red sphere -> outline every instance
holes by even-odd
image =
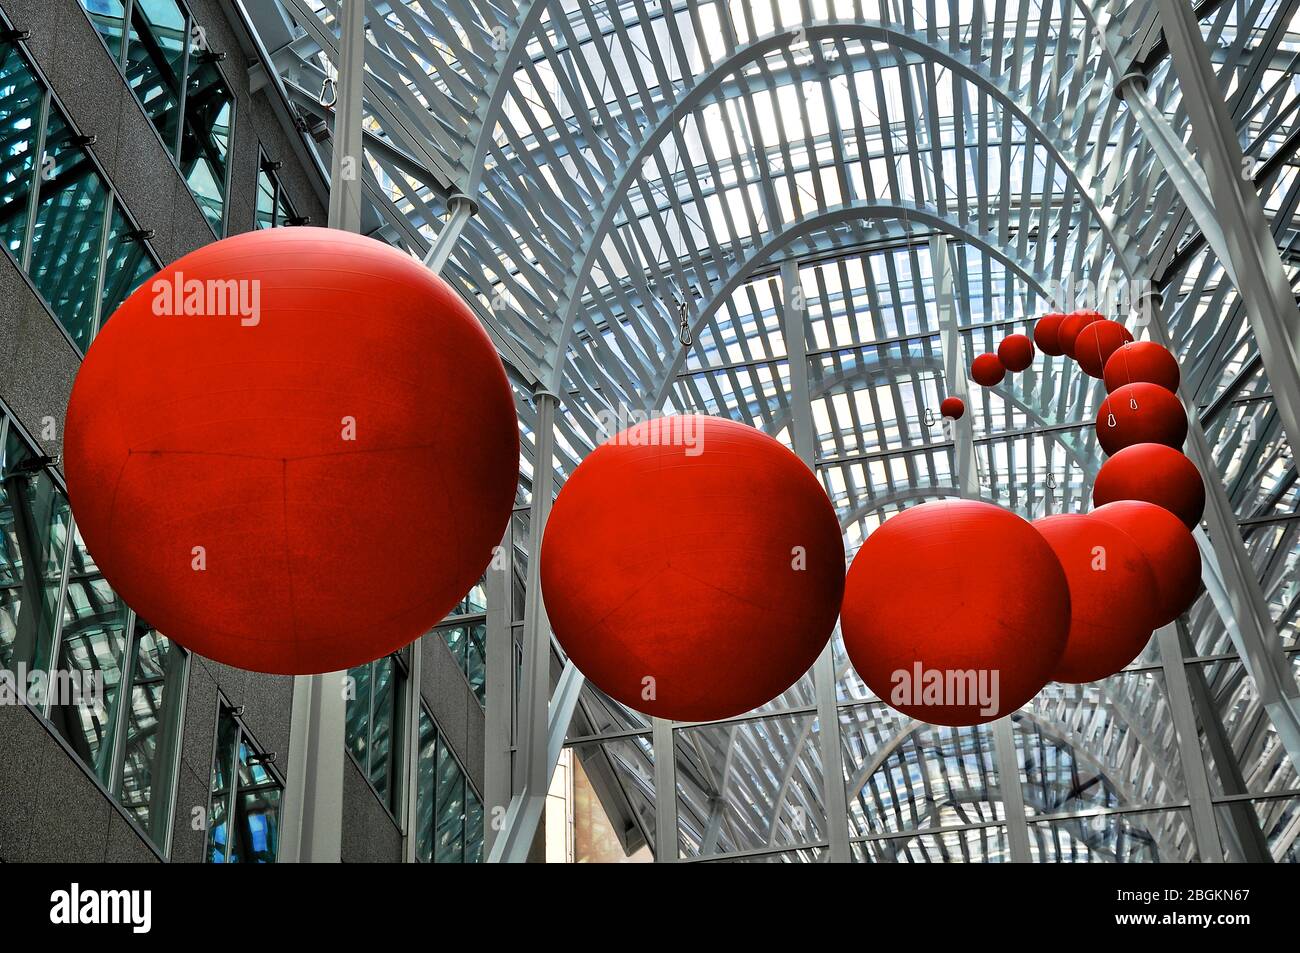
[[[1005,377],[1006,369],[996,354],[986,353],[976,357],[971,365],[970,372],[972,380],[984,387],[990,387],[1000,383]]]
[[[1091,377],[1102,379],[1104,367],[1109,357],[1121,346],[1133,340],[1132,334],[1121,324],[1112,320],[1105,319],[1090,323],[1083,328],[1076,337],[1074,347],[1075,356],[1081,369]]]
[[[1159,386],[1176,393],[1180,380],[1180,368],[1177,360],[1165,347],[1150,341],[1126,343],[1112,353],[1105,363],[1103,378],[1106,390],[1112,392],[1130,383],[1145,382]]]
[[[1049,313],[1036,321],[1033,330],[1033,341],[1039,350],[1048,355],[1057,356],[1063,353],[1059,340],[1059,329],[1066,315],[1058,313]]]
[[[1186,414],[1178,398],[1166,389],[1150,383],[1135,383],[1120,388],[1107,396],[1099,408],[1096,421],[1096,429],[1101,446],[1108,455],[1126,447],[1141,443],[1159,443],[1175,449],[1180,448],[1187,436],[1188,424]]]
[[[1033,342],[1024,334],[1011,334],[998,345],[997,356],[1002,364],[1008,371],[1015,372],[1023,371],[1032,363],[1034,352]]]
[[[844,548],[836,512],[814,473],[782,444],[755,429],[721,418],[682,415],[639,423],[599,447],[580,464],[559,493],[545,531],[539,566],[547,615],[558,640],[580,671],[606,694],[647,715],[679,720],[716,720],[754,710],[786,690],[809,669],[833,632],[844,583]]]
[[[865,540],[847,575],[841,624],[846,650],[858,674],[881,699],[903,713],[934,724],[971,725],[991,721],[1023,706],[1045,685],[1063,656],[1070,616],[1068,582],[1051,549],[1028,521],[985,502],[962,500],[923,503],[893,516]],[[982,680],[987,701],[996,674],[996,703],[971,702]],[[928,684],[943,684],[947,690],[929,696],[921,690]]]
[[[1173,621],[1190,608],[1199,593],[1201,581],[1201,563],[1199,550],[1189,530],[1178,518],[1163,508],[1143,501],[1118,501],[1100,507],[1089,514],[1128,534],[1141,550],[1154,574],[1158,610],[1155,625],[1161,626]]]
[[[1056,555],[1068,579],[1071,614],[1067,647],[1051,678],[1057,681],[1073,683],[1091,682],[1115,674],[1136,658],[1148,641],[1157,619],[1151,593],[1156,591],[1155,577],[1139,545],[1126,533],[1091,515],[1070,514],[1047,517],[1033,523]]]
[[[104,577],[144,619],[194,652],[234,666],[268,673],[307,674],[345,669],[398,650],[443,618],[481,576],[510,519],[517,484],[518,430],[511,389],[493,344],[463,301],[418,261],[378,241],[336,230],[299,227],[253,231],[210,244],[178,260],[130,296],[95,339],[77,376],[68,411],[64,449],[69,495],[79,528]]]
[[[1094,481],[1092,496],[1094,505],[1100,507],[1117,501],[1136,500],[1148,502],[1164,508],[1176,516],[1190,529],[1198,525],[1204,510],[1206,491],[1199,470],[1182,452],[1157,443],[1139,443],[1121,449],[1102,465]]]
[[[1062,322],[1058,331],[1058,342],[1063,354],[1075,358],[1075,345],[1077,337],[1084,327],[1092,323],[1103,320],[1103,316],[1099,312],[1093,311],[1077,311],[1066,316]]]
[[[941,416],[955,420],[959,419],[964,415],[965,409],[965,404],[959,397],[951,396],[943,399],[940,406]]]

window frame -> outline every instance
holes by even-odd
[[[182,71],[180,96],[177,103],[178,123],[176,142],[169,146],[149,116],[131,84],[125,68],[129,42],[131,17],[137,0],[120,0],[124,7],[123,20],[124,26],[119,49],[115,55],[81,0],[77,0],[78,6],[90,24],[101,46],[110,57],[147,124],[167,156],[172,166],[185,184],[201,217],[219,240],[230,235],[230,212],[235,146],[235,133],[239,99],[219,60],[210,63],[217,71],[230,94],[231,111],[229,140],[223,186],[222,211],[220,228],[215,228],[204,211],[180,166],[180,147],[183,142],[185,126],[185,111],[189,80],[194,27],[198,26],[206,34],[206,29],[198,21],[186,0],[173,0],[184,15],[186,43]]]
[[[295,204],[289,197],[278,174],[278,169],[267,167],[275,165],[276,161],[270,158],[263,145],[259,141],[257,171],[254,194],[254,230],[282,227],[291,227],[297,225],[300,217]],[[257,203],[261,193],[261,179],[265,175],[272,185],[272,225],[262,225]],[[290,219],[283,222],[276,221],[279,215],[281,202],[290,214]]]
[[[249,746],[263,756],[267,754],[276,755],[259,742],[242,717],[243,706],[233,705],[224,692],[218,687],[212,739],[212,755],[207,782],[208,797],[205,816],[203,864],[211,864],[210,841],[213,819],[213,809],[215,794],[212,781],[220,751],[221,728],[223,715],[228,715],[238,729],[234,740],[229,789],[226,794],[228,809],[226,820],[229,832],[235,813],[236,800],[240,790],[238,780],[238,754],[241,740],[247,739]],[[280,790],[279,818],[280,822],[279,835],[283,833],[283,816],[286,781],[275,761],[259,761],[265,770],[273,777]],[[233,838],[227,835],[224,864],[230,864],[230,855]],[[269,863],[279,863],[281,841],[277,840],[275,859]]]
[[[365,725],[366,743],[366,764],[361,764],[348,743],[345,723],[344,751],[365,780],[370,790],[399,831],[405,833],[405,819],[408,800],[413,796],[407,784],[410,743],[410,706],[412,699],[419,697],[418,689],[414,687],[410,660],[402,656],[404,652],[419,644],[418,640],[409,646],[353,668],[373,666],[384,659],[392,659],[394,668],[393,690],[396,694],[393,704],[394,712],[389,741],[389,756],[393,763],[389,797],[386,799],[373,782],[371,773],[373,745],[375,705],[374,678],[369,682],[368,707]],[[354,698],[346,701],[345,708],[346,723],[346,705],[359,700]]]
[[[9,42],[18,52],[42,90],[42,100],[33,166],[27,199],[28,205],[20,259],[4,246],[4,253],[54,321],[55,325],[78,356],[84,357],[86,349],[77,342],[52,304],[45,296],[28,270],[31,259],[34,237],[36,212],[39,207],[42,163],[47,149],[47,132],[51,108],[55,107],[70,131],[76,137],[85,138],[79,126],[71,116],[28,47],[27,41],[16,39]],[[141,246],[147,259],[156,265],[155,273],[163,268],[162,261],[153,246],[149,230],[143,229],[90,145],[79,146],[106,189],[105,208],[100,226],[99,253],[97,268],[95,312],[88,341],[92,342],[104,325],[107,317],[102,312],[108,238],[115,208],[120,208],[131,229],[141,237],[132,239]],[[7,29],[12,29],[12,22],[0,8],[0,23]]]

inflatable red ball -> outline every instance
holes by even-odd
[[[1015,372],[1023,371],[1032,363],[1034,352],[1033,342],[1024,334],[1011,334],[998,345],[997,356],[1002,364],[1008,371]]]
[[[1058,343],[1061,348],[1062,353],[1072,358],[1076,357],[1074,347],[1079,333],[1089,324],[1103,320],[1103,316],[1097,311],[1076,311],[1066,316],[1063,320],[1058,331]]]
[[[1190,529],[1198,525],[1204,510],[1206,491],[1199,469],[1181,452],[1161,444],[1140,443],[1120,449],[1102,465],[1095,479],[1092,492],[1093,504],[1099,507],[1121,500],[1135,500],[1148,502],[1170,511]]]
[[[1156,580],[1141,548],[1128,534],[1091,515],[1068,514],[1042,518],[1033,524],[1054,552],[1069,582],[1070,625],[1066,649],[1051,677],[1057,681],[1073,683],[1093,682],[1117,673],[1139,655],[1155,627],[1157,617],[1152,595],[1156,590]]]
[[[1103,377],[1106,390],[1112,392],[1128,384],[1142,382],[1154,384],[1176,393],[1180,380],[1180,368],[1177,360],[1165,347],[1150,341],[1126,343],[1114,351],[1107,360],[1104,368]]]
[[[639,423],[599,447],[580,464],[559,493],[543,537],[540,570],[546,609],[554,633],[578,669],[607,695],[647,715],[679,720],[716,720],[754,710],[787,689],[809,669],[833,631],[843,590],[844,552],[838,518],[821,484],[804,463],[776,440],[752,428],[725,419],[683,415]]]
[[[988,722],[1024,706],[1046,683],[1062,659],[1070,617],[1068,582],[1051,549],[1028,521],[989,503],[963,500],[928,502],[892,516],[865,540],[849,569],[840,619],[847,655],[866,684],[891,707],[928,723],[957,726]]]
[[[1006,369],[996,354],[986,353],[976,357],[971,365],[970,372],[972,380],[984,387],[991,387],[1001,382],[1005,378]]]
[[[1063,353],[1059,340],[1059,332],[1061,324],[1066,316],[1059,313],[1049,313],[1036,321],[1033,330],[1033,342],[1040,351],[1047,355],[1058,356]]]
[[[961,398],[950,396],[942,400],[940,407],[941,415],[946,418],[957,420],[963,416],[965,411],[965,405]]]
[[[484,572],[511,516],[517,483],[518,431],[511,389],[491,340],[451,288],[412,258],[378,241],[335,230],[302,227],[253,231],[211,244],[179,259],[128,298],[92,343],[71,393],[64,448],[69,497],[86,544],[109,583],[152,625],[196,653],[234,666],[268,673],[305,674],[341,670],[398,650],[443,618]]]
[[[1076,337],[1074,347],[1075,357],[1081,369],[1090,376],[1101,379],[1106,362],[1113,353],[1123,345],[1133,340],[1132,334],[1121,324],[1112,320],[1104,319],[1087,324]]]
[[[1158,443],[1176,449],[1181,447],[1187,436],[1188,422],[1182,405],[1176,396],[1164,388],[1148,383],[1135,383],[1119,388],[1104,399],[1098,411],[1096,422],[1096,431],[1103,450],[1108,454],[1113,454],[1125,447],[1141,443]]]
[[[1129,535],[1142,551],[1155,578],[1158,611],[1155,626],[1161,626],[1173,621],[1189,609],[1199,593],[1201,582],[1201,563],[1199,550],[1189,530],[1178,518],[1164,508],[1141,501],[1119,501],[1099,507],[1087,515],[1106,522]]]

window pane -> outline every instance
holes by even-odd
[[[14,470],[35,456],[14,427],[10,428],[3,458],[3,478],[0,482],[0,666],[13,670],[22,662],[29,671],[49,667],[64,552],[67,546],[70,516],[67,500],[43,469],[27,475]]]
[[[349,670],[349,676],[352,680],[353,692],[346,705],[346,747],[365,772],[369,745],[369,735],[371,696],[371,664],[368,664]]]
[[[217,743],[214,758],[211,788],[211,815],[209,822],[208,861],[215,863],[227,863],[227,848],[229,843],[231,786],[233,775],[234,750],[238,740],[239,731],[237,722],[223,708],[219,719]]]
[[[188,38],[184,13],[173,0],[135,0],[128,42],[127,79],[139,101],[160,135],[169,153],[175,154],[179,118],[181,81]]]
[[[470,626],[465,651],[465,673],[472,689],[480,704],[485,703],[485,643],[487,628],[485,623],[477,623]]]
[[[34,169],[43,90],[29,69],[16,44],[0,44],[0,240],[15,258],[21,261],[28,216],[28,205]]]
[[[436,833],[434,857],[434,863],[463,863],[465,815],[465,781],[459,765],[447,746],[440,742],[438,748],[436,799]]]
[[[160,269],[158,265],[152,258],[143,243],[132,236],[132,228],[121,207],[115,201],[110,228],[105,268],[100,322],[102,326],[131,292]]]
[[[252,748],[246,740],[240,746],[239,795],[236,810],[235,838],[241,861],[251,863],[270,863],[275,861],[278,849],[279,821],[281,790],[278,782],[261,761],[263,753]]]
[[[270,175],[264,170],[259,170],[258,179],[256,218],[257,228],[270,228],[276,226],[276,191],[275,184]]]
[[[81,0],[82,5],[89,14],[92,22],[103,38],[114,59],[120,59],[125,11],[124,3],[119,0]]]
[[[467,812],[465,858],[465,863],[478,863],[482,862],[484,813],[482,803],[476,794],[466,785]]]
[[[222,234],[227,162],[233,109],[233,99],[215,63],[192,63],[185,105],[185,121],[180,160],[181,171],[206,217],[216,233]]]
[[[83,761],[106,783],[110,780],[114,712],[119,700],[126,632],[127,608],[104,580],[78,532],[74,529],[68,584],[63,610],[62,628],[57,669],[83,679],[102,679],[102,704],[94,706],[78,704],[57,704],[50,707],[50,718],[54,726]]]
[[[158,633],[142,621],[137,620],[134,658],[119,797],[124,807],[133,814],[143,829],[160,849],[164,849],[172,815],[171,804],[176,754],[180,743],[184,702],[183,692],[186,663],[184,650]]]
[[[67,123],[52,105],[47,126],[45,154],[40,177],[39,196],[29,274],[38,289],[75,342],[84,351],[92,337],[96,312],[100,254],[108,189],[85,148],[73,144]]]
[[[417,861],[426,863],[432,862],[433,856],[437,733],[433,720],[421,704],[419,716],[419,748],[416,781],[417,798],[416,813]]]
[[[369,778],[382,800],[396,813],[395,794],[398,786],[394,783],[396,746],[394,740],[397,717],[397,689],[395,683],[395,662],[390,656],[371,663],[374,670],[374,703],[371,730]]]

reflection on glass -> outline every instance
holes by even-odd
[[[207,859],[210,863],[273,863],[277,859],[280,828],[280,812],[283,790],[280,780],[268,767],[265,754],[247,734],[233,712],[223,704],[218,721],[218,739],[213,768],[211,790],[212,794]]]
[[[439,630],[453,656],[464,673],[480,704],[485,704],[486,647],[487,627],[485,622],[476,622],[465,625],[449,626]]]
[[[132,9],[131,24],[128,33],[126,73],[127,81],[170,152],[175,155],[179,126],[181,79],[185,66],[188,35],[185,14],[175,0],[136,0]]]
[[[125,5],[121,0],[81,0],[82,5],[89,15],[92,23],[103,38],[108,49],[115,59],[121,59],[124,33]]]
[[[404,665],[394,656],[388,656],[350,670],[353,689],[347,703],[345,726],[345,746],[382,801],[395,817],[401,812],[401,786],[398,777],[402,747],[401,700],[406,678]]]
[[[224,208],[228,156],[233,110],[233,98],[214,62],[201,62],[192,67],[186,90],[184,127],[178,160],[181,171],[209,223],[218,235],[223,234]]]
[[[93,335],[97,309],[100,250],[109,193],[108,186],[96,169],[86,148],[76,143],[72,129],[52,104],[48,121],[28,271],[34,283],[79,348],[84,351]]]
[[[416,771],[416,857],[419,862],[454,863],[476,863],[482,860],[483,838],[483,808],[481,800],[470,785],[451,750],[437,732],[436,724],[422,703],[419,715],[419,750]]]
[[[268,163],[264,157],[259,168],[257,196],[256,221],[257,228],[267,228],[285,226],[296,218],[296,214],[276,174],[267,167]]]
[[[100,327],[106,322],[127,296],[158,270],[157,265],[135,233],[121,206],[114,202],[107,247],[103,282]]]
[[[16,44],[0,44],[0,241],[17,260],[22,261],[40,123],[41,108],[44,92]]]

